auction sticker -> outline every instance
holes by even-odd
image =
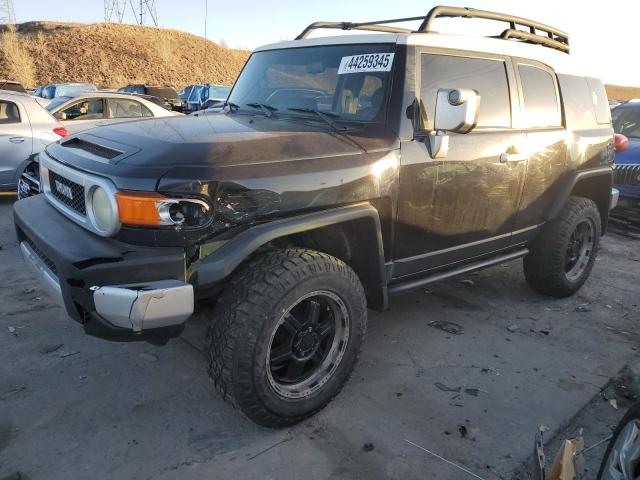
[[[343,74],[367,72],[387,72],[391,70],[394,57],[394,53],[373,53],[369,54],[365,54],[342,57],[340,65],[338,70],[338,74]]]

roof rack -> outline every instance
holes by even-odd
[[[355,23],[347,22],[316,22],[308,26],[295,40],[306,38],[313,30],[320,29],[364,30],[391,33],[428,33],[434,31],[432,27],[436,18],[475,18],[508,23],[509,27],[502,32],[497,38],[508,40],[513,39],[544,46],[564,52],[569,54],[569,41],[568,34],[556,28],[534,21],[511,15],[464,7],[436,6],[425,16]],[[390,26],[385,24],[410,21],[422,20],[420,27],[414,31],[404,28]],[[521,30],[517,27],[523,27],[529,30]]]

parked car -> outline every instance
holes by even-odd
[[[144,95],[149,95],[163,99],[166,108],[175,111],[182,111],[183,107],[182,100],[174,88],[167,86],[157,86],[138,84],[131,84],[121,88],[117,91],[122,92]]]
[[[147,99],[140,96],[119,93],[101,92],[80,94],[72,97],[66,96],[57,98],[47,105],[47,110],[65,126],[70,133],[75,133],[101,125],[124,122],[136,119],[159,117],[170,117],[182,114],[170,111]]]
[[[219,85],[206,84],[192,89],[190,96],[187,100],[185,108],[187,112],[192,112],[224,104],[232,88]]]
[[[95,85],[87,83],[61,83],[57,84],[49,84],[41,87],[37,87],[33,95],[37,97],[41,97],[49,100],[59,97],[69,97],[84,93],[97,91]]]
[[[21,83],[16,81],[6,80],[0,80],[0,90],[13,91],[23,93],[27,93],[27,91]]]
[[[569,55],[568,35],[558,29],[518,17],[466,8],[435,7],[416,32],[378,23],[322,23],[309,26],[297,39],[258,48],[248,59],[221,114],[189,116],[100,127],[51,145],[39,156],[44,193],[14,203],[14,218],[20,249],[49,292],[89,334],[117,340],[148,340],[160,344],[181,333],[199,298],[214,304],[205,340],[209,374],[221,394],[255,422],[272,427],[291,425],[319,411],[341,390],[356,364],[367,327],[367,308],[386,310],[391,296],[443,279],[523,258],[525,280],[538,292],[560,298],[578,292],[592,270],[612,202],[613,129],[603,82],[576,71]],[[440,17],[474,17],[511,25],[500,37],[466,37],[432,32]],[[375,29],[378,34],[305,39],[308,32],[320,28]]]
[[[615,156],[614,185],[620,192],[620,206],[632,207],[640,205],[640,102],[626,102],[613,109],[612,113],[613,127],[616,134],[624,135],[628,141],[627,145],[623,147],[623,151],[618,151]]]
[[[0,191],[13,191],[17,188],[20,175],[26,165],[48,144],[65,137],[68,133],[34,98],[24,93],[5,91],[0,91]]]

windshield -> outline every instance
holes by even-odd
[[[228,100],[241,109],[251,109],[260,104],[279,114],[297,114],[316,111],[332,114],[333,119],[353,121],[385,121],[386,97],[394,56],[392,43],[391,44],[321,46],[256,52],[251,56],[236,83]]]
[[[640,138],[640,105],[631,107],[627,106],[618,107],[613,110],[612,115],[613,126],[615,133],[619,133],[631,138]]]
[[[174,89],[170,87],[152,86],[148,86],[145,92],[149,95],[155,96],[166,99],[171,100],[181,100],[177,93]]]

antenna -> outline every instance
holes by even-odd
[[[0,0],[0,24],[4,24],[13,25],[16,23],[15,17],[15,13],[12,0]]]

